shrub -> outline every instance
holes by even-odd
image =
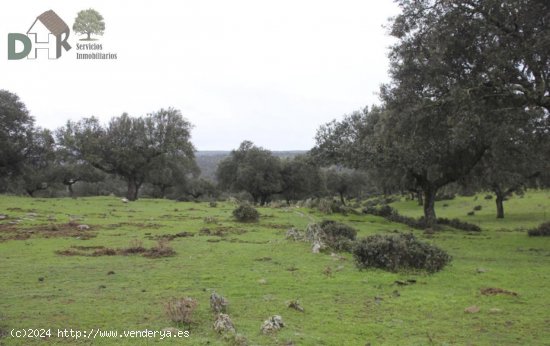
[[[193,322],[193,314],[197,306],[197,302],[193,298],[187,297],[182,298],[169,300],[165,307],[166,313],[173,323],[185,323],[189,325]]]
[[[233,211],[233,215],[237,221],[242,222],[255,222],[259,220],[259,214],[257,210],[253,207],[249,205],[245,204],[243,204],[234,209]]]
[[[210,299],[210,306],[213,312],[218,313],[224,312],[225,313],[227,308],[228,302],[224,297],[219,295],[215,292],[212,292]]]
[[[483,198],[486,200],[490,200],[493,199],[493,195],[487,195]]]
[[[209,207],[215,208],[216,206],[217,208],[217,202],[215,201],[210,201],[209,203]]]
[[[216,217],[212,216],[208,216],[204,217],[203,221],[208,224],[217,224],[218,221]]]
[[[474,216],[475,214],[475,212],[473,211],[471,211],[467,213],[467,216]]]
[[[315,243],[320,241],[324,245],[336,251],[351,251],[357,232],[355,229],[342,223],[337,222],[330,220],[325,220],[320,223],[308,225],[305,234],[305,240]]]
[[[141,240],[137,239],[132,239],[130,242],[129,247],[124,249],[120,249],[123,254],[132,254],[143,253],[147,251],[143,246],[143,244]]]
[[[470,223],[462,221],[456,218],[452,219],[442,218],[438,218],[437,220],[438,224],[447,225],[452,227],[456,229],[462,230],[470,232],[481,232],[481,228],[477,225]]]
[[[541,224],[536,228],[528,230],[528,235],[531,236],[550,236],[550,222],[546,222]]]
[[[378,208],[374,206],[367,206],[367,207],[363,209],[363,213],[387,218],[392,215],[398,213],[395,209],[388,205],[382,205],[382,206]]]
[[[355,240],[357,233],[355,229],[349,226],[342,223],[331,220],[325,220],[320,223],[320,226],[326,237],[331,239],[342,238],[346,238],[351,240]]]
[[[146,257],[152,258],[169,257],[173,256],[177,253],[173,250],[173,248],[168,245],[168,241],[162,239],[158,241],[156,246],[151,248],[144,253],[143,256]]]
[[[480,205],[476,205],[473,209],[474,211],[478,211],[482,210],[482,206]]]
[[[419,241],[415,238],[413,234],[398,234],[396,235],[374,235],[357,241],[353,249],[353,254],[357,265],[360,269],[372,267],[379,268],[394,272],[406,269],[414,269],[425,270],[431,273],[441,270],[444,266],[450,262],[451,258],[445,251],[433,245]]]
[[[317,205],[316,208],[321,212],[326,214],[330,214],[333,213],[333,201],[329,199],[323,199],[319,200]]]

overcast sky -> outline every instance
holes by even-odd
[[[294,0],[261,1],[255,0],[131,1],[96,0],[90,1],[60,0],[7,0],[0,2],[0,87],[18,94],[40,126],[53,129],[63,125],[66,121],[94,115],[104,121],[126,112],[133,116],[144,115],[164,107],[177,107],[194,125],[192,141],[199,150],[231,150],[245,139],[272,150],[304,150],[313,147],[316,129],[322,124],[370,104],[378,103],[378,85],[388,81],[387,49],[392,41],[383,25],[399,11],[392,0],[369,1],[361,0],[308,1]],[[105,33],[97,42],[102,44],[104,53],[117,53],[118,60],[76,60],[78,36],[72,31],[68,40],[73,48],[59,59],[7,60],[7,33],[25,33],[42,12],[52,9],[72,28],[77,12],[92,7],[103,15],[106,25]]]

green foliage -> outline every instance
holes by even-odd
[[[363,213],[378,216],[385,217],[387,218],[394,214],[397,214],[397,211],[395,209],[388,205],[382,205],[378,207],[374,206],[368,206],[363,209]]]
[[[324,220],[319,224],[324,233],[327,238],[332,238],[334,239],[343,237],[349,239],[354,240],[357,234],[357,230],[345,224],[331,220]]]
[[[246,191],[252,196],[255,204],[259,202],[261,205],[265,205],[273,194],[278,193],[282,190],[281,165],[280,160],[269,151],[255,146],[251,141],[243,141],[238,150],[233,150],[228,158],[224,159],[218,166],[217,175],[218,181],[221,188],[235,192]]]
[[[335,251],[351,251],[352,246],[357,234],[357,230],[345,224],[332,220],[323,220],[322,222],[308,225],[304,236],[305,240],[312,242],[320,242],[327,247]]]
[[[73,25],[73,29],[76,33],[85,34],[87,35],[86,41],[91,39],[91,34],[99,35],[103,35],[105,28],[105,23],[103,17],[100,13],[95,10],[90,8],[90,9],[79,11]]]
[[[367,180],[365,173],[357,170],[347,169],[339,167],[333,166],[322,171],[324,175],[328,192],[332,195],[338,195],[342,204],[346,206],[346,198],[355,197],[363,197],[361,192],[365,189]]]
[[[383,217],[393,222],[405,224],[412,228],[421,229],[431,227],[436,225],[426,222],[425,218],[421,217],[417,219],[412,217],[406,216],[399,214],[397,210],[387,205],[383,205],[379,207],[370,206],[363,208],[363,213]],[[472,232],[480,232],[481,228],[477,225],[465,222],[455,218],[451,219],[445,218],[436,218],[436,224],[439,225],[447,225],[457,229]]]
[[[38,129],[32,134],[26,157],[22,165],[18,181],[21,188],[31,196],[37,191],[46,189],[49,185],[57,180],[55,174],[55,142],[50,130]]]
[[[282,161],[281,173],[282,183],[282,190],[281,194],[287,202],[299,200],[312,196],[321,194],[323,189],[323,179],[319,168],[309,155],[300,155],[290,159],[286,159]]]
[[[362,269],[369,268],[378,268],[394,272],[411,269],[424,270],[431,273],[439,271],[447,264],[451,261],[451,256],[441,249],[433,245],[418,240],[411,234],[398,234],[396,235],[374,235],[358,240],[353,249],[354,258],[358,267]]]
[[[442,225],[447,225],[457,229],[469,232],[481,232],[481,228],[477,225],[470,223],[459,220],[461,219],[455,218],[451,219],[443,218],[438,218],[437,220],[437,224]],[[420,222],[422,222],[422,218],[421,217]]]
[[[32,137],[32,133],[34,129],[34,119],[30,116],[25,104],[21,101],[17,95],[6,90],[0,89],[0,175],[8,174],[16,172],[19,164],[24,160],[26,153],[29,149],[29,143]]]
[[[531,236],[550,236],[550,222],[547,222],[540,224],[538,227],[528,230],[528,235]]]
[[[179,162],[179,167],[187,164],[191,165],[194,161],[194,148],[190,141],[190,131],[192,126],[181,114],[179,110],[170,108],[160,110],[144,117],[134,118],[125,113],[119,117],[112,118],[108,126],[102,126],[96,118],[85,118],[77,122],[69,121],[66,126],[58,131],[58,137],[61,147],[73,154],[75,159],[85,161],[92,166],[106,173],[120,176],[124,178],[128,185],[127,196],[128,200],[136,200],[142,184],[151,178],[151,173],[171,166],[161,166],[159,160]]]
[[[259,219],[260,215],[258,211],[253,207],[247,204],[242,204],[240,205],[234,209],[232,213],[235,219],[240,222],[257,222]]]

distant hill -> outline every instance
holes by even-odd
[[[197,151],[195,154],[196,158],[196,162],[201,170],[201,177],[212,180],[215,180],[215,173],[218,165],[220,161],[227,157],[230,153],[230,151]],[[283,158],[291,158],[298,155],[308,152],[304,150],[296,150],[294,151],[272,151],[273,155]]]

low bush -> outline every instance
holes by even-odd
[[[177,323],[184,323],[190,325],[193,321],[193,314],[196,309],[197,305],[197,301],[189,297],[184,297],[186,298],[174,299],[168,301],[165,306],[165,310],[168,316],[172,322]]]
[[[158,240],[157,245],[147,250],[143,255],[145,257],[153,258],[170,257],[175,255],[176,253],[173,249],[173,248],[168,245],[168,241],[164,240]]]
[[[550,222],[546,222],[539,225],[539,226],[533,229],[528,230],[528,235],[531,236],[550,236]]]
[[[378,208],[374,207],[367,207],[363,209],[363,213],[383,217],[390,221],[404,224],[412,228],[419,229],[424,229],[428,227],[424,217],[416,218],[406,216],[399,214],[397,210],[389,206],[386,205]],[[481,228],[477,225],[461,221],[458,219],[437,218],[437,224],[442,225],[447,225],[452,227],[458,229],[470,232],[480,232]]]
[[[357,231],[353,228],[342,223],[330,220],[325,220],[320,223],[308,225],[304,236],[307,241],[315,242],[319,241],[327,247],[335,251],[351,251],[353,246],[353,242],[356,238]]]
[[[388,217],[394,214],[397,214],[397,211],[395,209],[388,205],[383,205],[379,207],[372,206],[368,206],[363,209],[363,213],[378,216],[387,218]]]
[[[342,238],[346,238],[351,240],[355,240],[357,233],[355,229],[349,226],[342,223],[331,220],[325,220],[320,223],[320,226],[324,233],[326,237],[331,239]]]
[[[218,222],[217,218],[213,216],[207,216],[203,218],[204,223],[211,224],[217,224]]]
[[[480,205],[476,205],[473,209],[474,211],[478,211],[482,210],[482,206]]]
[[[352,251],[357,265],[360,269],[373,267],[395,272],[408,269],[425,270],[431,273],[439,271],[447,264],[451,261],[451,256],[441,249],[433,245],[419,241],[411,234],[395,234],[393,235],[374,235],[356,241]]]
[[[493,195],[487,195],[483,198],[486,200],[490,200],[493,199]]]
[[[237,221],[242,222],[257,222],[259,219],[259,212],[253,207],[247,204],[243,204],[234,209],[233,211],[233,215]]]
[[[447,225],[456,229],[462,230],[470,232],[481,232],[481,228],[477,225],[470,223],[462,221],[456,218],[452,219],[442,218],[438,218],[436,223],[443,225]]]
[[[140,240],[136,239],[132,239],[130,242],[129,247],[124,249],[120,249],[123,254],[133,254],[142,253],[146,252],[146,250],[143,246],[143,242]]]
[[[215,201],[210,201],[209,203],[209,207],[215,208],[216,206],[217,208],[217,202]]]

